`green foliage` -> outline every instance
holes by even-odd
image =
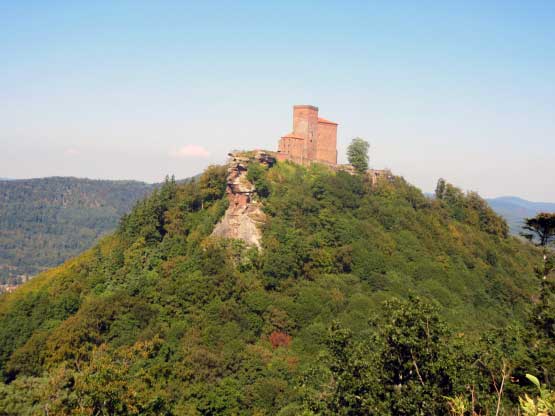
[[[534,326],[530,333],[534,341],[532,351],[535,359],[536,371],[543,376],[549,387],[553,386],[555,371],[555,283],[553,273],[555,269],[555,257],[551,246],[555,240],[555,214],[541,213],[534,217],[525,219],[524,229],[527,233],[522,234],[541,248],[541,255],[542,265],[535,268],[535,273],[540,283],[540,293],[539,300],[532,311],[530,319]],[[527,399],[530,406],[534,402]]]
[[[327,384],[330,391],[326,392],[326,400],[320,401],[315,398],[309,406],[319,414],[330,415],[377,414],[385,414],[386,407],[382,389],[377,388],[382,382],[379,371],[375,371],[380,365],[378,356],[374,354],[368,344],[355,342],[351,330],[343,329],[339,323],[333,322],[328,339],[329,355],[329,371],[332,378]]]
[[[436,199],[440,200],[443,199],[445,192],[446,187],[446,183],[445,179],[441,178],[440,178],[437,183],[436,187],[435,194]]]
[[[540,384],[539,380],[534,375],[527,374],[526,378],[534,384],[540,394],[537,397],[533,398],[527,395],[523,397],[519,398],[521,408],[523,416],[549,416],[555,414],[555,392],[549,390]]]
[[[384,317],[375,321],[373,325],[380,325],[378,332],[383,345],[380,358],[384,372],[382,373],[389,385],[385,387],[393,397],[391,408],[392,414],[439,414],[444,412],[441,397],[451,393],[454,380],[450,379],[449,369],[454,365],[449,354],[447,338],[448,333],[445,325],[441,320],[438,309],[418,298],[411,297],[407,303],[393,299],[384,303]]]
[[[364,175],[351,175],[315,165],[308,168],[288,163],[279,163],[268,169],[253,163],[247,175],[260,191],[267,219],[263,227],[262,250],[250,249],[237,241],[215,240],[210,234],[227,207],[225,167],[211,167],[196,181],[178,184],[170,178],[122,219],[116,232],[82,255],[36,277],[0,302],[0,415],[27,414],[263,415],[370,414],[380,415],[445,414],[450,410],[445,396],[471,403],[473,394],[480,398],[475,411],[490,415],[498,403],[493,382],[509,374],[522,381],[525,368],[538,368],[546,364],[529,352],[537,337],[524,331],[533,309],[530,300],[539,294],[533,268],[540,261],[537,248],[502,233],[502,226],[476,195],[464,195],[448,184],[443,198],[434,202],[399,177],[371,187]],[[500,406],[508,414],[519,406],[517,399],[530,391],[521,382],[508,379]]]
[[[335,323],[329,339],[331,359],[329,368],[332,378],[329,384],[332,390],[328,395],[323,408],[316,409],[323,404],[315,401],[311,407],[325,414],[346,414],[405,415],[420,414],[431,415],[442,414],[446,411],[443,396],[452,393],[457,386],[454,376],[461,365],[462,354],[456,354],[450,346],[449,332],[440,318],[438,309],[416,297],[410,297],[408,301],[392,299],[383,303],[380,314],[370,321],[371,335],[357,342],[350,331],[341,329]]]
[[[451,217],[459,221],[478,227],[483,231],[487,233],[505,238],[508,236],[509,229],[508,225],[504,219],[495,213],[488,203],[475,192],[469,192],[465,194],[458,188],[448,183],[443,179],[439,179],[437,185],[435,195],[438,202],[448,209]]]
[[[248,167],[247,178],[250,182],[254,184],[257,193],[259,197],[266,198],[269,194],[269,190],[270,186],[265,176],[267,168],[267,166],[261,164],[256,162],[251,162]]]
[[[226,178],[227,170],[225,166],[209,166],[201,176],[199,180],[200,186],[200,195],[205,203],[210,203],[221,198],[226,186]]]
[[[368,151],[370,147],[368,142],[361,138],[358,137],[353,139],[348,147],[347,152],[348,160],[350,164],[354,167],[356,171],[360,173],[364,173],[368,168]]]
[[[533,217],[542,212],[555,212],[555,203],[539,203],[527,201],[516,197],[500,197],[488,199],[488,202],[495,211],[506,219],[510,228],[511,234],[516,235],[520,235],[522,232],[522,227],[526,219]]]
[[[525,237],[531,240],[537,241],[539,246],[545,247],[555,241],[555,213],[541,213],[534,217],[525,219],[525,224],[522,228],[529,233],[522,233]]]
[[[19,284],[23,276],[32,276],[43,270],[57,265],[88,248],[102,235],[115,229],[120,217],[131,209],[134,203],[152,191],[155,185],[131,181],[108,181],[54,177],[53,178],[6,181],[0,181],[0,283]]]

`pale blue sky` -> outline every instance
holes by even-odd
[[[276,148],[279,136],[290,130],[292,104],[319,105],[321,115],[339,123],[339,150],[342,160],[349,140],[358,135],[371,142],[371,164],[376,168],[388,167],[426,191],[432,191],[439,176],[485,196],[516,195],[535,200],[555,201],[555,1],[516,1],[234,2],[107,1],[103,2],[19,1],[0,2],[0,177],[22,178],[55,175],[159,181],[167,173],[182,177],[194,175],[210,163],[224,162],[227,151],[236,148]]]

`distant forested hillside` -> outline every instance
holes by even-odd
[[[115,228],[120,217],[129,211],[137,200],[143,198],[152,190],[154,185],[133,181],[92,180],[63,177],[37,179],[0,181],[0,284],[17,284],[22,280],[22,276],[31,276],[47,268],[58,265],[70,257],[90,247],[99,236]]]
[[[516,197],[508,196],[488,199],[488,202],[495,211],[506,219],[509,225],[511,233],[515,234],[519,234],[522,229],[523,222],[525,218],[529,218],[534,216],[541,212],[555,212],[555,203],[539,202],[532,202]]]

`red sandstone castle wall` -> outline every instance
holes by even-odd
[[[303,160],[312,160],[315,156],[315,147],[318,134],[318,108],[310,105],[299,105],[294,106],[293,119],[293,134],[304,139],[304,147]]]
[[[291,160],[296,163],[303,164],[304,145],[305,141],[301,138],[297,138],[289,136],[285,136],[280,139],[278,149],[278,159],[283,160]]]
[[[337,124],[333,123],[319,121],[318,126],[318,132],[317,145],[315,157],[316,160],[333,164],[337,164]]]

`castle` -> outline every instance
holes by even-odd
[[[318,108],[310,105],[295,105],[293,108],[293,128],[292,132],[281,137],[279,141],[277,156],[278,160],[290,160],[297,163],[306,165],[312,162],[317,162],[327,164],[334,166],[337,164],[337,123],[318,117]]]
[[[266,220],[266,215],[262,208],[262,201],[257,194],[256,185],[249,180],[248,173],[249,164],[253,162],[259,163],[269,168],[278,160],[287,160],[304,165],[309,165],[314,162],[322,163],[330,166],[333,171],[343,171],[355,176],[357,172],[351,164],[337,165],[337,123],[318,117],[318,108],[310,105],[295,105],[293,111],[293,131],[280,139],[277,153],[259,150],[247,152],[233,152],[229,154],[228,171],[226,192],[229,205],[223,217],[216,225],[212,233],[213,237],[237,239],[243,240],[249,246],[260,248],[262,244],[262,232],[260,227]],[[381,179],[393,180],[393,176],[389,170],[379,170],[369,169],[366,173],[372,186],[376,186]]]

